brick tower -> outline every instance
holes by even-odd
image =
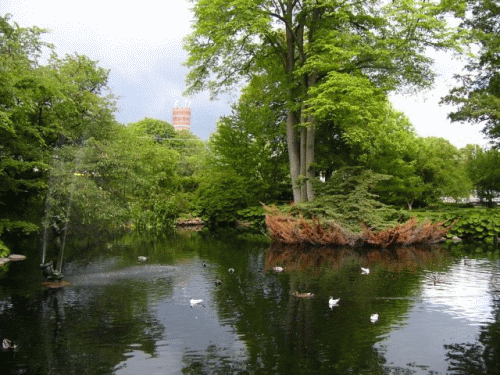
[[[172,125],[176,131],[185,130],[190,130],[191,109],[188,107],[179,107],[176,102],[172,111]]]

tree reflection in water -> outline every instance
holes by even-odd
[[[494,300],[495,322],[481,327],[481,332],[478,339],[479,343],[465,343],[449,345],[444,346],[447,351],[447,360],[449,364],[448,370],[450,374],[459,375],[495,375],[500,374],[500,301],[498,297]]]
[[[277,265],[285,265],[286,269],[293,270],[320,269],[323,267],[334,269],[339,269],[354,263],[368,267],[379,266],[388,271],[395,272],[403,270],[428,268],[432,268],[433,264],[440,264],[448,262],[452,259],[446,250],[438,246],[428,247],[406,247],[386,249],[359,249],[351,247],[294,246],[275,243],[268,249],[265,264],[265,269],[270,270]]]

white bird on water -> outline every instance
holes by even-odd
[[[374,323],[377,321],[378,321],[379,315],[377,314],[372,314],[370,317],[371,322]]]
[[[191,307],[195,306],[193,305],[202,304],[200,303],[204,300],[200,299],[191,299],[190,302]]]
[[[369,268],[365,268],[361,267],[361,274],[362,274],[366,275],[370,273],[370,272]]]
[[[339,301],[341,300],[339,299],[333,299],[332,295],[331,297],[330,295],[329,304],[329,308],[332,309],[337,306]]]

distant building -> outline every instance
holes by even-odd
[[[177,106],[177,101],[172,111],[172,124],[175,130],[178,131],[182,130],[186,130],[190,131],[191,121],[191,109],[187,107],[181,107]]]

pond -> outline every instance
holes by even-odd
[[[493,257],[453,257],[445,250],[404,249],[387,255],[378,251],[360,257],[348,249],[299,251],[289,248],[271,247],[263,241],[212,237],[198,233],[183,233],[163,241],[127,236],[104,242],[90,238],[69,242],[63,270],[68,285],[61,288],[44,288],[37,255],[30,255],[24,262],[10,262],[0,281],[0,341],[7,337],[17,348],[0,351],[2,373],[17,374],[500,374],[500,262]],[[12,252],[38,254],[38,242],[30,252],[26,243]],[[293,292],[314,294],[311,298],[295,297]],[[329,307],[330,296],[340,300],[336,306]],[[285,266],[284,272],[273,272],[272,266]],[[145,263],[138,262],[138,256],[150,257]],[[201,303],[191,305],[190,299],[201,299]],[[361,273],[361,267],[369,268],[369,274]]]

